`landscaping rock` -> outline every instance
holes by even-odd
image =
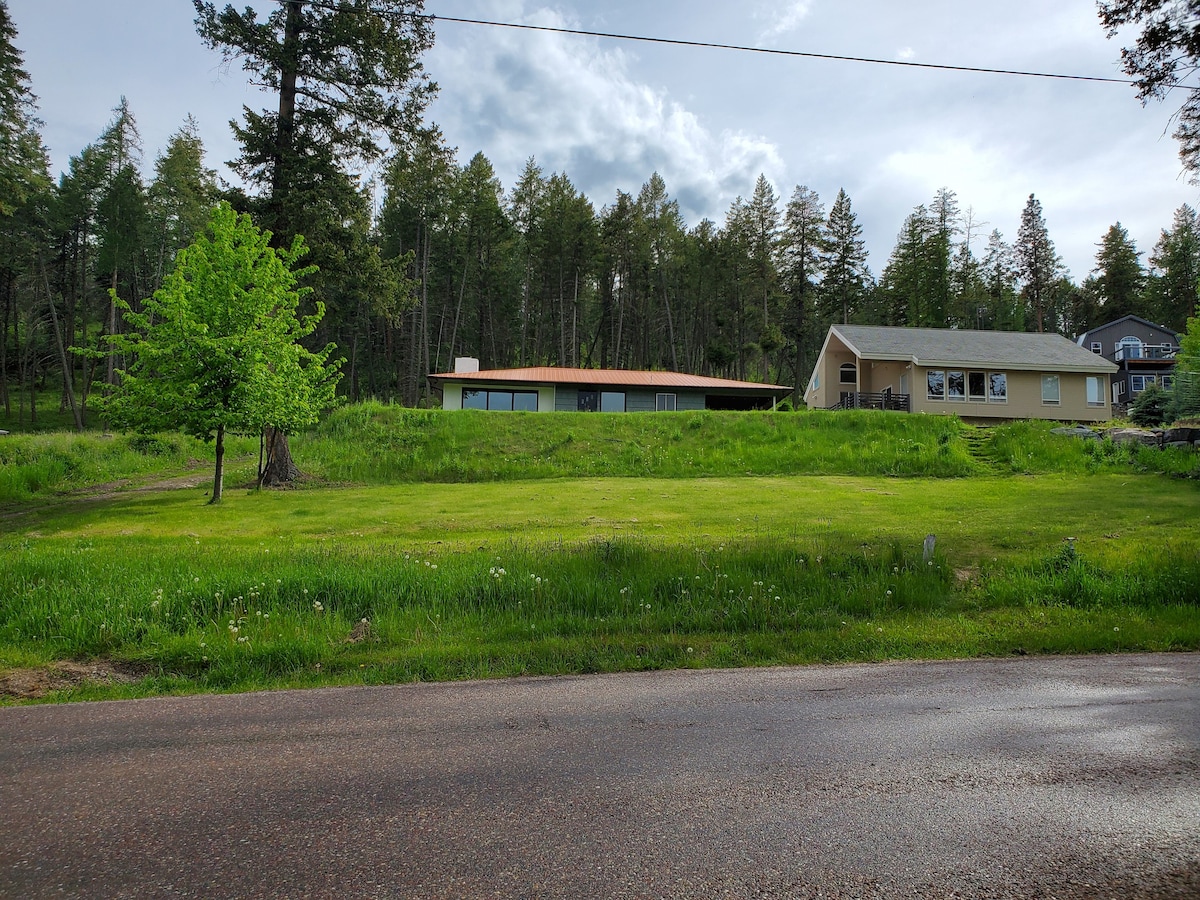
[[[1165,430],[1163,440],[1167,445],[1179,442],[1193,443],[1200,440],[1200,429],[1187,427],[1176,427]]]
[[[1073,427],[1061,427],[1052,429],[1053,434],[1077,437],[1087,439],[1091,439],[1100,440],[1100,434],[1092,429],[1082,425],[1078,425]]]
[[[1193,449],[1195,445],[1189,441],[1169,441],[1164,444],[1164,446],[1178,449]]]
[[[1113,428],[1107,430],[1103,435],[1116,443],[1139,443],[1146,446],[1160,447],[1160,433],[1129,428]]]

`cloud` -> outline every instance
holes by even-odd
[[[730,128],[715,132],[695,113],[665,90],[637,80],[629,74],[634,58],[621,48],[611,49],[594,40],[572,35],[465,28],[440,40],[427,62],[431,74],[443,87],[431,113],[463,160],[480,150],[489,158],[507,188],[531,155],[546,172],[561,171],[598,206],[612,202],[618,190],[634,193],[657,170],[691,222],[705,216],[719,220],[735,196],[749,194],[760,172],[777,183],[784,167],[778,147],[763,137]],[[508,20],[555,27],[572,27],[558,12],[542,8],[521,15],[506,1]]]
[[[766,11],[758,14],[758,18],[766,19],[769,23],[767,27],[760,36],[760,40],[764,41],[781,36],[794,30],[809,16],[812,6],[812,0],[790,0],[781,4],[774,4]]]
[[[906,61],[910,61],[915,58],[916,54],[912,47],[907,47],[907,46],[897,51],[896,55],[899,60]]]

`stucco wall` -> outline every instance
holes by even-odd
[[[996,402],[932,400],[927,397],[927,367],[914,367],[914,381],[912,391],[912,411],[934,414],[954,414],[969,418],[1023,419],[1035,418],[1084,422],[1091,421],[1105,421],[1111,418],[1110,400],[1107,375],[1098,375],[1101,380],[1103,407],[1090,407],[1087,402],[1086,375],[1081,373],[1059,373],[1060,401],[1057,405],[1042,402],[1042,374],[1056,374],[1006,370],[1008,402]]]

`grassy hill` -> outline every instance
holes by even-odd
[[[530,674],[1004,654],[1200,649],[1200,479],[1195,455],[1055,437],[1046,423],[1016,423],[979,430],[948,418],[875,413],[709,413],[636,416],[448,413],[367,404],[341,409],[292,446],[311,479],[296,491],[235,490],[253,479],[259,443],[239,440],[223,505],[204,504],[212,449],[180,436],[8,435],[0,444],[0,700],[41,695],[23,685],[41,685],[54,698],[138,696],[154,693]],[[922,551],[928,534],[937,535],[931,558]],[[114,683],[90,683],[99,670]]]

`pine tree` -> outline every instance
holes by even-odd
[[[1200,229],[1195,210],[1185,204],[1175,212],[1171,230],[1163,231],[1150,258],[1151,271],[1146,292],[1150,316],[1155,322],[1182,333],[1190,317],[1200,315]]]
[[[827,248],[823,258],[824,278],[822,285],[823,312],[827,320],[848,324],[867,294],[873,280],[867,265],[867,252],[861,226],[852,210],[849,196],[841,188],[830,212],[826,227],[827,237]]]
[[[401,146],[420,132],[420,118],[436,88],[425,75],[419,58],[433,43],[432,23],[421,15],[424,0],[331,0],[327,3],[282,2],[261,20],[253,7],[240,12],[230,5],[221,10],[206,0],[194,0],[199,34],[209,47],[221,50],[228,61],[239,60],[254,81],[278,96],[276,107],[259,111],[245,109],[243,123],[232,126],[243,151],[234,164],[237,171],[260,191],[261,202],[254,206],[261,224],[273,232],[276,247],[288,247],[295,235],[305,235],[324,283],[316,286],[328,297],[333,275],[340,267],[352,272],[361,265],[346,254],[366,253],[364,266],[375,266],[378,260],[355,234],[346,235],[344,221],[361,221],[366,203],[350,167],[378,160],[388,144]],[[290,480],[297,474],[284,432],[270,433],[273,465],[266,478],[268,485]],[[427,298],[422,299],[421,362],[428,363]],[[331,312],[344,319],[344,313],[330,304]],[[424,385],[428,367],[416,377]]]
[[[204,166],[204,148],[196,120],[189,115],[183,127],[171,137],[165,150],[156,160],[154,178],[148,190],[149,219],[154,241],[152,247],[154,272],[151,286],[156,290],[171,267],[176,253],[190,244],[206,225],[218,197],[216,172]]]
[[[823,259],[822,252],[826,243],[824,210],[817,193],[804,186],[797,185],[787,205],[781,242],[783,277],[786,291],[790,298],[790,314],[787,319],[785,334],[792,347],[792,378],[794,403],[798,404],[803,392],[801,386],[809,368],[810,358],[815,358],[821,336],[815,322],[814,298],[822,272]]]
[[[1130,314],[1146,314],[1141,304],[1145,275],[1139,259],[1140,255],[1126,229],[1118,222],[1109,228],[1098,247],[1095,272],[1095,288],[1101,319],[1111,321]],[[1080,331],[1088,330],[1084,326]]]
[[[1045,332],[1047,325],[1052,329],[1056,327],[1053,305],[1053,286],[1063,270],[1062,264],[1049,237],[1040,202],[1031,194],[1022,215],[1015,251],[1018,275],[1021,280],[1029,317],[1037,332]]]

